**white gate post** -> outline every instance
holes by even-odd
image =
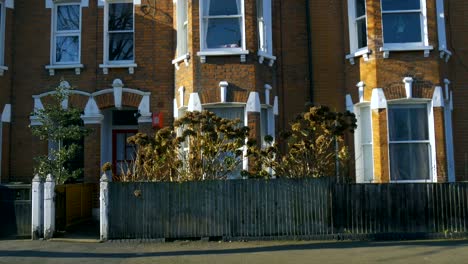
[[[55,230],[55,181],[54,177],[50,174],[48,174],[44,186],[44,239],[49,239],[53,237]]]
[[[108,240],[109,227],[108,222],[108,205],[109,199],[108,194],[109,182],[112,180],[104,173],[101,178],[100,181],[100,241],[104,241]]]
[[[43,216],[43,204],[44,200],[43,195],[44,192],[42,179],[36,174],[32,181],[32,235],[31,233],[32,240],[37,240],[41,238],[43,234],[42,230],[44,217]]]

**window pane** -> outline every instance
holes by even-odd
[[[241,47],[242,36],[241,31],[241,23],[240,19],[236,18],[231,18],[227,19],[223,18],[223,19],[208,19],[208,25],[206,41],[207,48],[237,48]]]
[[[430,172],[429,149],[429,144],[425,143],[414,143],[410,144],[390,144],[390,150],[391,180],[426,180],[430,179]]]
[[[425,106],[415,106],[411,108],[406,108],[390,107],[388,116],[389,118],[389,127],[390,141],[396,141],[419,140],[429,140],[428,129],[428,123],[427,110]]]
[[[133,3],[117,3],[113,4],[109,4],[109,14],[108,29],[109,31],[122,30],[133,30]]]
[[[404,13],[400,14],[383,14],[384,41],[386,43],[397,43],[418,42],[422,42],[421,27],[421,17],[420,13]]]
[[[209,3],[209,9],[206,13],[210,15],[210,16],[225,15],[237,15],[241,14],[241,0],[205,0],[205,5],[203,6],[208,7],[207,3]]]
[[[356,17],[360,17],[365,15],[366,13],[365,14],[366,9],[365,6],[365,0],[356,0]]]
[[[364,171],[364,181],[372,181],[373,179],[373,166],[372,145],[364,145],[363,147],[363,151]]]
[[[116,135],[116,159],[119,160],[125,160],[125,154],[126,138],[124,133],[120,133]]]
[[[420,9],[420,0],[382,0],[382,10],[386,11],[393,10],[409,10]]]
[[[372,137],[371,116],[371,112],[370,107],[362,107],[360,111],[360,122],[361,128],[360,126],[361,136],[361,143],[364,144],[368,144],[372,143]]]
[[[79,37],[77,36],[58,36],[60,37],[56,37],[56,62],[77,62],[79,59]]]
[[[80,26],[80,5],[60,5],[58,6],[57,7],[57,30],[60,31],[79,30]]]
[[[358,48],[362,48],[367,46],[367,31],[366,20],[364,17],[356,22],[358,38]]]
[[[218,116],[224,118],[233,120],[238,119],[240,119],[243,125],[244,115],[244,108],[242,107],[228,107],[224,108],[210,108],[206,110],[213,112]]]
[[[109,61],[124,60],[133,60],[133,33],[113,33],[109,35]]]
[[[263,146],[265,143],[264,137],[268,135],[268,109],[263,109],[262,107],[261,112],[261,141]]]

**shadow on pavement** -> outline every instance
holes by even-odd
[[[38,251],[34,250],[6,250],[0,251],[0,257],[28,257],[59,258],[106,258],[110,259],[115,258],[131,258],[154,257],[198,256],[203,255],[216,255],[237,254],[260,253],[288,251],[307,250],[340,249],[363,248],[402,246],[415,246],[434,247],[453,248],[457,247],[468,246],[468,240],[453,240],[451,241],[420,241],[388,242],[336,242],[316,243],[293,245],[285,245],[230,249],[200,250],[164,251],[166,252],[146,252],[124,253],[99,253],[77,252]],[[116,249],[120,246],[115,245]],[[118,249],[122,251],[126,249]]]

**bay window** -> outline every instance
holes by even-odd
[[[428,108],[427,104],[391,104],[388,109],[389,148],[390,168],[390,176],[392,181],[431,181],[431,174],[432,160],[428,112]]]
[[[373,162],[373,147],[372,118],[372,114],[371,110],[370,105],[365,105],[367,106],[362,106],[356,109],[356,114],[358,122],[357,125],[358,125],[357,130],[355,134],[355,139],[356,145],[355,149],[356,157],[356,173],[358,182],[372,182],[374,177]]]
[[[76,64],[80,63],[81,35],[81,7],[79,2],[77,3],[68,3],[56,4],[53,9],[53,25],[52,64]]]
[[[188,25],[187,0],[177,0],[177,7],[176,5],[177,11],[177,56],[179,57],[187,54],[188,52],[188,46],[187,42],[188,36],[188,28],[187,30]]]
[[[369,51],[367,47],[367,23],[366,4],[366,0],[348,0],[348,18],[349,28],[350,54],[346,58],[351,60],[351,63],[354,64],[354,57],[363,56],[366,62],[368,58]]]
[[[5,24],[6,10],[4,1],[0,0],[0,76],[2,76],[4,71],[7,69],[4,65],[5,61],[4,62],[5,42]]]
[[[273,56],[272,23],[272,13],[271,0],[257,0],[257,9],[258,45],[259,45],[258,50],[258,55],[260,59],[261,64],[265,58],[270,59],[270,63],[272,67],[274,60],[277,58]]]
[[[205,55],[233,55],[240,54],[243,61],[246,59],[241,56],[247,54],[245,47],[244,5],[244,0],[200,0],[200,42],[201,50],[198,54],[204,63]]]
[[[384,44],[380,51],[384,51],[384,57],[388,58],[388,52],[393,50],[397,51],[402,50],[425,50],[424,56],[429,56],[429,51],[433,49],[429,44],[427,32],[427,21],[426,0],[381,0],[382,6],[382,14],[383,40]]]

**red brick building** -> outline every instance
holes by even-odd
[[[463,0],[326,0],[315,1],[305,0],[62,0],[0,0],[0,47],[1,181],[30,181],[33,173],[33,157],[48,151],[48,144],[32,137],[29,125],[40,125],[33,112],[43,107],[54,88],[60,84],[74,88],[64,105],[73,105],[83,110],[82,122],[94,132],[84,140],[84,157],[85,181],[97,182],[101,165],[108,161],[118,165],[128,160],[126,138],[138,131],[152,131],[152,116],[157,115],[162,125],[167,125],[186,111],[209,109],[224,117],[239,118],[252,128],[252,135],[261,141],[262,136],[286,128],[290,120],[309,102],[326,105],[338,110],[352,110],[359,116],[359,127],[354,139],[354,158],[350,165],[358,182],[395,182],[408,181],[441,182],[468,179],[468,106],[464,102],[468,100],[467,48],[468,30],[464,13],[468,12],[468,4]]]

